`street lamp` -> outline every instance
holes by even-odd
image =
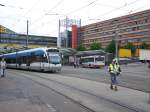
[[[119,32],[119,28],[117,23],[115,23],[116,25],[116,30],[115,35],[116,33],[115,38],[115,56],[117,63],[118,61],[118,47],[119,35],[118,36]],[[116,22],[118,22],[118,20],[113,20]]]
[[[26,42],[26,48],[28,48],[28,25],[29,21],[27,19],[27,29]]]
[[[6,6],[4,4],[0,4],[0,6]]]

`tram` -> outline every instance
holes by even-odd
[[[97,55],[93,55],[91,56],[82,56],[81,59],[82,67],[96,68],[100,68],[104,66],[105,66],[105,57],[103,56]]]
[[[62,65],[61,62],[61,56],[59,50],[56,48],[34,48],[36,49],[32,49],[21,51],[11,53],[0,55],[0,58],[5,58],[7,64],[7,68],[15,68],[19,69],[34,70],[43,71],[60,72],[61,70]]]

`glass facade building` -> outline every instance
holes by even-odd
[[[78,29],[78,45],[82,44],[86,47],[93,43],[101,43],[102,45],[102,47],[104,47],[109,44],[112,40],[119,40],[120,44],[123,45],[124,45],[130,42],[131,43],[132,43],[135,45],[139,45],[144,42],[145,43],[150,44],[150,10],[146,10],[144,11],[139,12],[132,14],[131,14],[124,16],[115,18],[100,22],[83,26],[82,27]]]
[[[19,47],[26,46],[27,44],[27,35],[25,34],[19,34],[12,31],[8,29],[1,25],[0,28],[0,47]],[[32,48],[37,47],[56,47],[57,45],[57,38],[55,37],[45,36],[29,35],[28,36],[28,46]]]

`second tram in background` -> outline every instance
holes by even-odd
[[[82,64],[82,67],[97,68],[100,68],[105,66],[105,56],[95,55],[91,55],[93,56],[85,56],[81,57],[81,60],[80,60]]]
[[[61,56],[58,49],[56,48],[34,48],[36,49],[32,49],[21,51],[11,53],[0,55],[0,58],[5,58],[7,65],[8,68],[12,68],[23,69],[31,70],[46,71],[57,72],[61,71],[62,64],[61,63]]]

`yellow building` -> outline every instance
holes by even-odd
[[[129,49],[119,49],[119,57],[122,58],[129,58],[133,55],[131,55],[131,50]]]

